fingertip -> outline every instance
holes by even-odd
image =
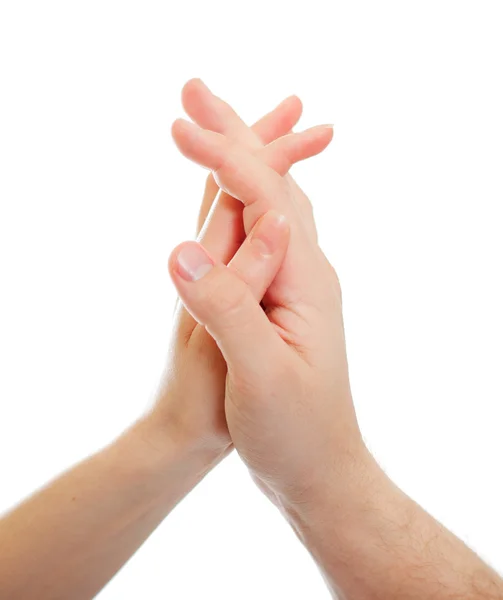
[[[181,93],[181,97],[182,105],[185,111],[190,115],[192,106],[197,99],[198,91],[198,78],[193,78],[186,82],[182,89]]]
[[[190,150],[193,145],[193,141],[199,133],[200,129],[198,126],[191,122],[182,118],[178,118],[172,123],[171,134],[173,139],[178,148],[184,156],[191,158],[190,154]]]
[[[172,125],[172,134],[174,135],[181,134],[188,132],[198,128],[193,123],[185,119],[181,118],[176,118]]]
[[[331,142],[334,138],[334,126],[333,124],[330,124],[326,125],[320,126],[320,134],[321,138],[325,141],[325,147],[327,147]]]
[[[183,128],[184,126],[183,124],[184,120],[180,118],[178,118],[172,123],[171,130],[171,134],[173,138],[176,141],[183,132]]]
[[[196,77],[188,81],[186,85],[190,84],[193,87],[206,90],[206,91],[210,91],[209,88],[204,81],[200,78]]]
[[[257,222],[250,235],[250,242],[258,251],[261,255],[270,256],[283,250],[288,243],[290,228],[288,221],[284,215],[275,210],[270,210],[261,217]]]
[[[283,114],[283,122],[284,120],[282,135],[291,130],[297,124],[301,117],[303,109],[302,103],[299,97],[295,95],[292,95],[285,99],[280,105],[280,110]]]
[[[186,82],[182,89],[181,98],[182,96],[182,104],[188,113],[190,114],[193,109],[195,104],[200,100],[202,94],[207,93],[211,93],[207,85],[199,78],[193,78]]]
[[[206,169],[217,170],[221,166],[227,141],[224,135],[205,129],[189,121],[180,118],[175,121],[172,126],[172,135],[176,145],[180,152],[187,158],[195,162]]]
[[[272,209],[265,214],[262,219],[266,219],[269,223],[273,223],[276,230],[283,235],[289,233],[290,229],[290,224],[288,220],[285,215],[276,210]]]
[[[290,110],[296,114],[300,117],[303,111],[303,104],[300,98],[296,95],[291,95],[283,102],[288,103],[289,107],[290,105]]]
[[[196,89],[200,80],[200,79],[195,77],[190,79],[183,85],[182,90],[182,98],[186,93],[190,93],[195,87]]]
[[[197,281],[203,277],[215,266],[215,262],[206,250],[200,243],[193,241],[188,241],[180,244],[173,250],[168,260],[168,269],[169,273],[176,285],[180,283],[180,279],[190,282]]]
[[[325,131],[327,131],[330,133],[330,137],[333,137],[334,133],[334,124],[327,124],[320,126],[323,127]]]
[[[326,148],[332,141],[334,137],[334,127],[331,123],[330,125],[325,125],[319,126],[318,131],[320,142],[320,152]]]
[[[318,125],[310,128],[306,130],[306,132],[315,133],[317,133],[321,135],[325,134],[328,135],[333,136],[334,130],[334,125],[332,124],[321,124],[323,125]]]
[[[321,125],[313,127],[305,131],[302,136],[305,140],[302,142],[303,150],[301,158],[308,158],[322,152],[331,142],[334,136],[334,129],[333,125],[330,124],[326,125]]]

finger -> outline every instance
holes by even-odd
[[[290,174],[289,172],[284,178],[290,189],[290,195],[295,201],[299,208],[300,217],[310,239],[317,245],[318,243],[318,235],[314,215],[313,206],[309,198],[296,182]]]
[[[206,179],[203,197],[198,216],[196,230],[196,237],[199,236],[213,204],[220,190],[214,179],[213,174],[209,173]],[[181,305],[177,297],[174,308],[174,319],[177,324],[179,332],[184,340],[188,340],[196,325],[196,324],[190,315],[188,315]]]
[[[226,177],[221,175],[227,171],[234,173],[240,172],[244,161],[248,163],[248,170],[255,170],[260,162],[243,148],[241,144],[234,144],[224,135],[203,129],[184,119],[177,119],[173,124],[172,131],[173,137],[178,148],[183,155],[202,166],[212,170],[216,174],[225,181]],[[263,149],[262,153],[268,164],[267,172],[262,167],[262,178],[266,180],[266,185],[278,184],[294,163],[318,153],[327,146],[333,135],[330,126],[321,126],[299,133],[295,133],[282,137]],[[245,198],[240,198],[245,205],[250,201],[250,195],[257,192],[254,188],[245,193]],[[220,181],[216,182],[224,189]],[[251,156],[253,160],[246,159]]]
[[[219,190],[212,174],[208,174],[205,193],[198,220],[198,239],[209,252],[217,259],[227,264],[245,238],[242,215],[243,207],[241,203],[225,192],[220,193],[215,208],[211,214],[211,221],[207,220]],[[291,96],[282,102],[274,109],[253,125],[252,130],[262,144],[270,142],[283,135],[290,133],[302,114],[302,102],[295,96]],[[203,103],[212,96],[205,93],[206,87],[202,90],[198,80],[187,83],[183,96],[186,109],[197,124],[204,128],[212,124],[207,112],[215,108],[214,102],[209,107]],[[229,132],[238,117],[234,111],[227,111],[230,116],[230,123],[220,123],[219,129],[224,131]],[[241,136],[242,128],[240,123],[232,136],[240,143],[245,143],[249,138],[248,134]],[[216,101],[216,111],[220,104]]]
[[[291,132],[300,119],[303,107],[300,99],[296,96],[290,96],[279,104],[275,109],[263,117],[252,126],[252,130],[260,139],[264,145],[268,144],[278,138]]]
[[[312,205],[309,199],[288,172],[291,166],[297,162],[316,155],[320,153],[329,145],[333,138],[333,125],[320,125],[299,133],[287,135],[273,141],[260,152],[260,158],[267,164],[280,174],[285,174],[284,179],[291,192],[290,196],[297,205],[302,224],[311,240],[317,244],[318,238]]]
[[[260,140],[262,144],[268,144],[280,137],[289,134],[298,122],[302,113],[302,104],[298,96],[290,96],[258,121],[251,128],[253,132]],[[197,234],[200,233],[219,190],[212,174],[208,174],[203,199],[198,218]],[[196,103],[201,100],[201,95],[187,93],[190,99],[186,101],[192,117],[195,122],[203,128],[211,122],[207,119],[200,118],[200,114],[205,115],[208,109],[197,109]],[[211,231],[206,227],[206,237],[200,241],[216,256],[229,256],[229,251],[223,251],[212,247],[216,244],[210,239]],[[225,244],[225,236],[219,235],[222,227],[215,225],[217,230],[215,238],[220,242],[218,246]],[[217,213],[212,219],[221,220]],[[242,143],[242,138],[236,135]],[[241,218],[240,212],[237,218]]]
[[[227,264],[235,254],[243,242],[246,236],[243,219],[243,203],[239,200],[219,189],[217,196],[214,202],[199,234],[197,240],[220,262]]]
[[[239,198],[247,208],[260,200],[259,206],[263,205],[263,200],[274,198],[273,204],[266,208],[281,208],[287,201],[288,192],[290,188],[282,177],[293,163],[320,151],[328,145],[333,135],[331,127],[316,127],[305,132],[285,136],[264,149],[261,154],[256,156],[246,151],[241,145],[230,142],[225,136],[199,128],[195,125],[179,118],[173,125],[172,131],[174,139],[179,149],[185,156],[201,165],[211,169],[220,188],[233,196]],[[245,231],[249,231],[263,211],[258,214],[256,209],[245,211],[246,215],[253,215],[255,219],[245,223]],[[262,156],[268,164],[261,160]]]
[[[287,135],[275,140],[261,150],[260,157],[264,162],[282,176],[287,174],[293,164],[314,156],[322,152],[329,144],[333,138],[333,125],[319,125],[298,133],[294,133]]]
[[[287,181],[262,161],[260,157],[249,153],[241,145],[230,142],[222,135],[201,129],[191,123],[179,119],[173,126],[173,137],[184,155],[214,169],[215,178],[220,187],[244,203],[243,218],[245,232],[248,233],[262,215],[272,209],[279,211],[288,218],[291,229],[291,240],[290,249],[282,266],[272,289],[268,291],[267,298],[271,304],[287,305],[295,302],[316,303],[321,283],[313,269],[313,261],[318,260],[319,248],[314,244],[302,222],[302,216],[292,199],[292,190]],[[286,136],[291,138],[288,143],[293,143],[295,136]]]
[[[204,195],[198,218],[197,229],[198,240],[212,255],[225,264],[231,260],[245,238],[242,203],[225,192],[220,191],[211,172],[207,177]],[[239,142],[250,143],[248,128],[238,116],[225,102],[213,95],[200,80],[192,80],[187,83],[182,93],[182,101],[187,112],[200,126],[209,128],[214,127],[233,136]],[[295,96],[291,96],[282,102],[274,109],[253,125],[252,130],[259,143],[256,147],[274,140],[278,137],[289,133],[297,123],[302,113],[302,102]],[[197,324],[183,309],[177,320],[183,339],[188,339]],[[307,227],[315,231],[314,221],[310,224],[307,218]]]
[[[182,102],[187,113],[200,127],[221,133],[251,149],[260,147],[250,136],[247,126],[230,106],[212,93],[200,79],[193,79],[186,84],[182,92]],[[225,235],[225,231],[232,231],[236,229],[236,221],[242,218],[239,205],[224,193],[219,196],[219,200],[212,215],[212,225],[206,227],[203,235],[199,238],[202,244],[224,262],[228,261],[239,241]],[[298,97],[291,96],[282,102],[272,111],[261,119],[252,127],[253,133],[262,144],[270,143],[279,137],[288,134],[297,123],[302,113],[302,103]],[[305,194],[295,193],[293,196],[298,203],[304,227],[313,241],[317,243],[317,234],[311,205]],[[290,176],[286,178],[292,190],[299,191]],[[207,215],[211,206],[208,202],[203,214]]]
[[[196,234],[199,235],[202,229],[218,193],[220,189],[215,181],[212,173],[209,173],[206,180],[202,203],[201,204],[198,216]]]
[[[190,117],[203,128],[222,134],[231,139],[237,139],[249,148],[259,149],[262,145],[259,139],[242,120],[230,105],[212,93],[202,80],[196,78],[187,82],[182,90],[182,103],[185,110]]]
[[[229,266],[216,263],[198,242],[186,242],[177,247],[170,257],[169,270],[182,302],[195,319],[205,327],[217,342],[230,368],[249,367],[252,361],[263,360],[265,355],[277,353],[284,345],[259,304],[262,295],[274,278],[284,257],[288,243],[288,227],[285,220],[276,213],[269,213],[260,220]]]
[[[321,125],[299,133],[284,136],[264,147],[259,153],[262,160],[280,174],[286,173],[294,163],[320,153],[327,147],[333,137],[333,127]],[[218,257],[226,264],[244,239],[244,230],[242,226],[242,210],[236,200],[230,195],[223,193],[218,201],[220,205],[216,210],[211,221],[206,224],[199,238],[205,248],[213,247],[218,244]],[[303,222],[312,238],[316,240],[316,228],[310,226],[313,221],[310,203],[306,196],[302,193],[303,206],[298,205],[303,214]],[[209,185],[213,188],[218,187],[212,175],[208,177],[207,190]],[[201,210],[208,214],[210,206],[203,206]],[[295,193],[294,198],[299,196]]]
[[[201,127],[223,134],[232,139],[236,139],[251,148],[260,148],[261,145],[269,143],[275,139],[290,132],[300,119],[302,112],[302,104],[299,98],[295,96],[290,96],[283,101],[272,111],[263,117],[250,128],[244,122],[229,104],[211,92],[201,79],[196,78],[188,81],[182,90],[182,102],[184,109],[191,119]]]
[[[255,298],[260,302],[280,267],[287,251],[290,229],[284,216],[272,209],[260,218],[230,262],[228,267],[240,277],[248,286]]]
[[[215,172],[229,165],[234,165],[233,154],[243,154],[244,145],[234,143],[224,135],[198,127],[192,123],[183,119],[177,119],[172,125],[172,135],[180,151],[187,157],[200,165],[210,169]],[[318,154],[325,149],[333,138],[333,125],[320,125],[298,133],[293,133],[282,137],[263,147],[259,153],[253,153],[262,158],[277,175],[284,176],[295,163]],[[250,151],[245,153],[250,155]]]
[[[247,152],[241,145],[232,143],[224,136],[215,132],[202,129],[190,122],[178,118],[172,125],[172,133],[174,140],[182,154],[195,162],[212,170],[216,181],[220,187],[230,195],[242,201],[245,206],[252,204],[258,198],[275,197],[279,207],[287,202],[286,193],[287,187],[282,177],[266,166],[257,158]],[[249,231],[264,210],[245,232]],[[278,208],[272,204],[269,208]]]

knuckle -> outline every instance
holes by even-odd
[[[302,206],[306,210],[313,210],[312,204],[308,196],[296,182],[292,179],[290,182],[290,186],[292,191],[295,195],[300,206]]]
[[[218,184],[219,178],[223,173],[224,177],[227,175],[232,174],[235,168],[234,163],[232,152],[231,148],[226,145],[223,149],[220,158],[218,168],[214,173],[217,182]]]
[[[342,290],[340,280],[337,272],[335,268],[325,255],[323,255],[324,262],[326,267],[327,278],[327,282],[329,282],[332,290],[334,291],[340,303],[342,303]]]
[[[311,219],[313,218],[314,214],[314,208],[312,203],[309,198],[305,195],[304,205],[303,203],[304,209]]]
[[[302,213],[303,219],[307,226],[312,230],[316,230],[316,225],[314,215],[314,211],[312,203],[308,199],[300,205],[300,209]]]
[[[232,120],[235,116],[236,114],[233,108],[226,101],[221,99],[220,109],[222,118],[227,121]]]
[[[208,310],[213,313],[224,315],[228,318],[234,317],[238,313],[242,311],[247,299],[248,290],[245,283],[236,276],[232,275],[228,272],[227,267],[222,267],[217,277],[214,278],[206,294],[205,303]]]
[[[331,264],[330,266],[332,277],[333,284],[336,292],[340,300],[342,301],[342,290],[340,280],[336,270],[335,269]]]
[[[239,153],[240,147],[238,143],[232,140],[226,139],[224,144],[222,147],[219,159],[219,167],[213,172],[215,180],[220,187],[223,187],[226,178],[232,178],[238,170],[236,162],[236,155]]]

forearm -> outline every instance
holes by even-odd
[[[180,440],[170,439],[145,421],[137,424],[106,448],[67,472],[6,515],[0,522],[0,598],[19,599],[55,600],[71,598],[76,600],[92,598],[113,576],[132,555],[184,495],[193,488],[219,458],[192,447]]]
[[[436,521],[395,486],[370,457],[342,474],[340,480],[328,483],[324,492],[316,495],[313,502],[286,506],[287,516],[296,531],[319,565],[333,593],[342,599],[375,600],[396,598],[411,600],[450,600],[454,598],[476,600],[503,600],[503,583],[499,576],[457,538]]]

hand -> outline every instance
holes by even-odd
[[[226,366],[212,338],[182,310],[178,310],[176,328],[169,365],[155,405],[150,414],[135,423],[110,445],[59,477],[0,520],[0,574],[0,597],[13,598],[92,598],[134,552],[180,500],[193,488],[230,447],[230,440],[223,414],[224,389]],[[230,261],[228,270],[241,275],[251,293],[260,298],[271,282],[284,258],[289,236],[288,224],[272,211],[262,217]],[[282,105],[255,126],[267,138],[268,132],[275,134],[282,128],[289,130],[299,115],[298,103]],[[302,146],[313,138],[309,135],[290,136],[287,141],[290,148],[302,155]],[[198,277],[191,268],[191,244],[186,244],[183,276]],[[231,214],[219,205],[209,221],[222,224]],[[212,192],[208,184],[202,218]],[[205,235],[214,235],[215,226],[209,225]],[[273,153],[284,148],[282,143],[272,147]],[[37,522],[37,526],[26,529],[27,523]],[[241,209],[236,215],[236,223],[241,217]],[[231,238],[228,243],[237,243]]]
[[[231,443],[225,419],[223,399],[226,365],[213,339],[195,322],[182,305],[177,304],[174,317],[174,326],[166,368],[160,384],[153,409],[147,418],[156,425],[149,429],[148,438],[153,438],[151,431],[159,429],[163,439],[167,428],[176,437],[182,436],[196,445],[205,446],[216,455],[227,452]],[[233,208],[236,215],[234,227],[223,237],[218,218],[210,217],[205,231],[201,232],[219,189],[210,173],[207,181],[198,221],[197,232],[218,255],[215,245],[220,239],[222,250],[230,260],[244,239],[243,227],[239,225],[240,213],[235,210],[240,203],[230,204],[233,199],[222,199],[230,205],[226,213],[232,215]],[[267,143],[288,132],[297,122],[301,113],[301,103],[286,100],[255,124],[251,129],[257,137]],[[205,105],[200,99],[191,95],[190,91],[197,80],[184,87],[183,101],[187,112],[205,113]]]
[[[194,316],[211,334],[220,348],[228,366],[225,407],[228,426],[234,444],[254,475],[273,498],[285,497],[299,500],[323,485],[329,473],[342,469],[344,461],[365,455],[352,403],[347,369],[339,283],[335,274],[316,242],[310,209],[305,206],[306,198],[282,177],[298,157],[293,152],[272,153],[272,148],[289,139],[289,135],[271,145],[268,156],[262,150],[259,157],[221,134],[201,129],[183,121],[177,121],[173,128],[174,138],[184,155],[212,170],[220,187],[242,201],[245,232],[268,210],[274,209],[284,214],[291,227],[291,242],[284,261],[263,300],[264,312],[256,299],[233,273],[221,268],[211,269],[203,278],[192,282],[180,277],[177,251],[172,258],[170,271],[183,303]],[[319,128],[313,131],[326,142],[332,138],[332,128]]]
[[[230,449],[231,444],[224,413],[224,390],[227,367],[212,337],[192,317],[181,304],[176,310],[175,329],[165,376],[162,381],[151,419],[160,424],[161,438],[168,427],[172,436],[186,438],[199,447],[203,446],[218,456],[223,456]],[[212,94],[200,80],[190,80],[183,89],[182,99],[186,112],[199,123],[205,122],[233,137],[235,141],[255,152],[289,132],[299,119],[302,109],[300,101],[294,96],[284,101],[273,111],[261,119],[250,130],[227,104]],[[243,204],[228,194],[220,193],[215,200],[219,189],[211,174],[208,178],[198,224],[199,240],[220,263],[227,264],[244,242],[243,213]],[[289,144],[296,144],[297,159],[305,158],[322,150],[326,144],[317,132],[291,138]],[[255,275],[253,293],[263,293]],[[274,145],[265,152],[276,152]],[[209,215],[212,204],[214,208]]]
[[[285,257],[261,304],[242,280],[254,271],[250,264],[240,278],[233,270],[217,265],[198,247],[200,260],[191,266],[203,276],[186,278],[178,250],[171,256],[170,271],[184,305],[215,339],[228,365],[225,401],[226,418],[233,443],[263,491],[279,506],[324,573],[334,597],[361,598],[503,598],[503,583],[496,573],[394,485],[371,457],[361,438],[352,401],[347,368],[340,289],[337,276],[318,247],[309,210],[303,205],[307,198],[282,176],[296,159],[286,146],[278,154],[261,152],[260,157],[222,135],[179,120],[172,129],[181,153],[212,170],[219,185],[244,203],[243,217],[246,233],[263,212],[275,208],[290,222],[290,243]]]

